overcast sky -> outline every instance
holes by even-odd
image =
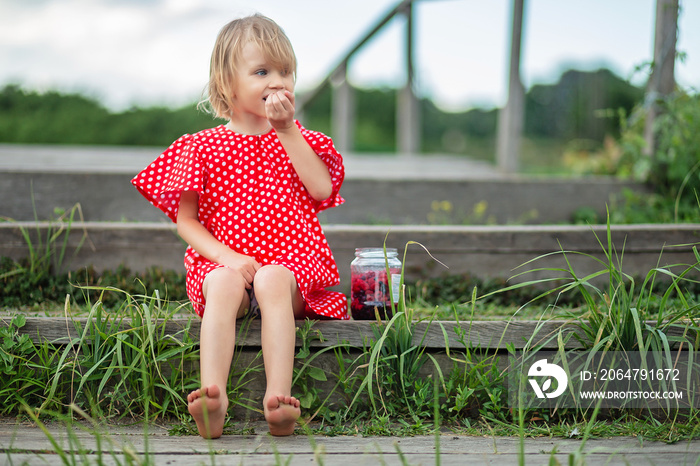
[[[98,98],[115,111],[134,105],[181,105],[198,100],[208,77],[208,61],[218,29],[233,18],[257,12],[270,16],[284,28],[293,43],[299,61],[297,90],[310,89],[329,72],[344,54],[380,17],[397,4],[398,0],[240,0],[0,0],[0,86],[10,83],[23,84],[27,89],[77,91]],[[652,60],[655,0],[526,0],[521,73],[526,86],[557,81],[563,69],[574,68],[591,70],[603,66],[640,85],[648,75],[634,72],[635,68]],[[444,109],[461,110],[474,106],[502,105],[505,99],[512,0],[421,0],[416,6],[416,71],[420,94],[433,97]],[[360,86],[396,85],[404,80],[402,47],[404,20],[395,20],[351,62],[351,81]],[[684,86],[700,89],[700,0],[681,0],[678,49],[687,54],[685,62],[677,64],[677,80]]]

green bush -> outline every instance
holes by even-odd
[[[654,130],[657,140],[657,147],[652,160],[652,168],[649,175],[649,180],[655,188],[656,192],[669,199],[676,200],[676,212],[694,210],[697,219],[698,197],[700,185],[700,94],[691,95],[684,93],[680,93],[663,102],[663,112],[655,122]]]
[[[519,306],[534,299],[541,294],[541,289],[533,288],[511,288],[506,279],[493,279],[483,280],[466,273],[446,275],[440,277],[419,279],[411,288],[412,295],[426,302],[439,305],[471,302],[474,287],[478,290],[480,295],[488,295],[487,301],[492,304],[502,306]],[[556,302],[560,306],[582,304],[573,297],[552,296],[543,300],[550,304]]]
[[[133,295],[152,295],[155,289],[172,301],[186,301],[185,274],[180,272],[168,271],[153,267],[141,273],[133,273],[129,268],[122,266],[113,271],[109,270],[99,273],[91,267],[72,272],[49,274],[29,274],[29,259],[24,259],[18,262],[6,257],[0,257],[0,284],[3,290],[0,300],[0,307],[16,307],[48,302],[64,302],[67,295],[72,295],[74,302],[78,304],[91,304],[99,299],[108,308],[118,306],[123,302],[123,293],[108,291],[108,288],[115,288]],[[89,291],[80,287],[100,287],[99,296],[95,290]]]
[[[650,193],[636,193],[628,190],[609,200],[610,221],[614,224],[657,223],[692,223],[700,221],[699,204],[700,200],[700,95],[680,91],[657,103],[661,112],[654,122],[655,148],[650,155],[644,135],[647,109],[640,104],[630,114],[620,108],[620,135],[617,139],[607,138],[602,148],[596,150],[581,144],[577,141],[572,141],[564,155],[564,163],[572,173],[587,175],[609,175],[645,182],[652,188]],[[582,209],[574,214],[573,223],[603,223],[604,219],[599,218],[589,209]]]
[[[633,119],[625,123],[619,143],[620,157],[617,174],[624,176],[631,176],[649,183],[653,190],[653,194],[646,196],[633,196],[629,194],[618,200],[619,206],[610,210],[613,223],[632,223],[636,221],[679,222],[696,222],[700,220],[698,195],[700,195],[700,94],[692,94],[680,91],[659,103],[661,112],[656,120],[653,128],[656,140],[656,146],[651,157],[645,153],[645,142],[643,136],[644,118]],[[636,115],[642,113],[638,108]]]
[[[49,301],[63,301],[66,295],[72,291],[66,274],[55,275],[51,274],[37,274],[29,273],[30,268],[29,259],[24,259],[18,262],[6,257],[0,257],[0,285],[3,291],[0,297],[0,307],[16,307],[24,305]]]

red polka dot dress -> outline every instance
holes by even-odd
[[[175,223],[177,216],[181,192],[191,190],[199,194],[198,218],[213,236],[237,252],[252,257],[262,265],[279,264],[292,271],[311,315],[349,320],[346,295],[324,289],[339,284],[338,269],[317,217],[319,211],[344,203],[339,191],[345,175],[342,158],[335,149],[329,137],[306,129],[297,123],[304,138],[327,166],[331,175],[333,190],[329,198],[321,202],[314,200],[302,184],[274,130],[264,135],[254,136],[235,133],[223,125],[179,138],[152,163],[132,179],[132,183],[152,204],[160,209]],[[185,256],[188,296],[199,316],[203,316],[205,304],[201,285],[209,272],[223,265],[210,261],[188,246]]]

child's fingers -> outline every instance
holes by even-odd
[[[266,106],[274,111],[279,112],[294,112],[293,96],[292,94],[292,99],[289,98],[288,91],[279,91],[272,94],[267,98],[266,102]]]
[[[247,287],[248,289],[252,285],[255,275],[257,271],[261,266],[257,261],[253,260],[245,269],[243,272],[245,280],[248,286]]]
[[[276,128],[279,126],[289,126],[291,120],[293,120],[295,111],[293,104],[285,94],[285,91],[280,91],[267,97],[265,109],[267,117],[271,124]]]
[[[294,93],[287,90],[286,91],[285,89],[284,94],[287,98],[291,104],[292,108],[294,108],[295,104],[295,97]]]

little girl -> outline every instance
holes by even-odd
[[[177,224],[178,233],[189,244],[185,257],[187,292],[197,314],[201,317],[200,350],[201,387],[188,395],[188,407],[203,438],[221,437],[228,405],[226,385],[234,351],[236,320],[249,312],[261,318],[262,346],[267,386],[263,401],[264,414],[272,435],[292,435],[300,412],[300,402],[291,395],[295,340],[295,318],[349,318],[345,295],[323,289],[340,283],[337,267],[316,215],[320,211],[344,203],[338,192],[345,176],[342,158],[326,135],[303,128],[294,118],[296,58],[288,38],[277,24],[260,14],[232,21],[220,31],[212,54],[208,98],[214,113],[229,123],[179,138],[159,157],[132,180],[136,189]]]

